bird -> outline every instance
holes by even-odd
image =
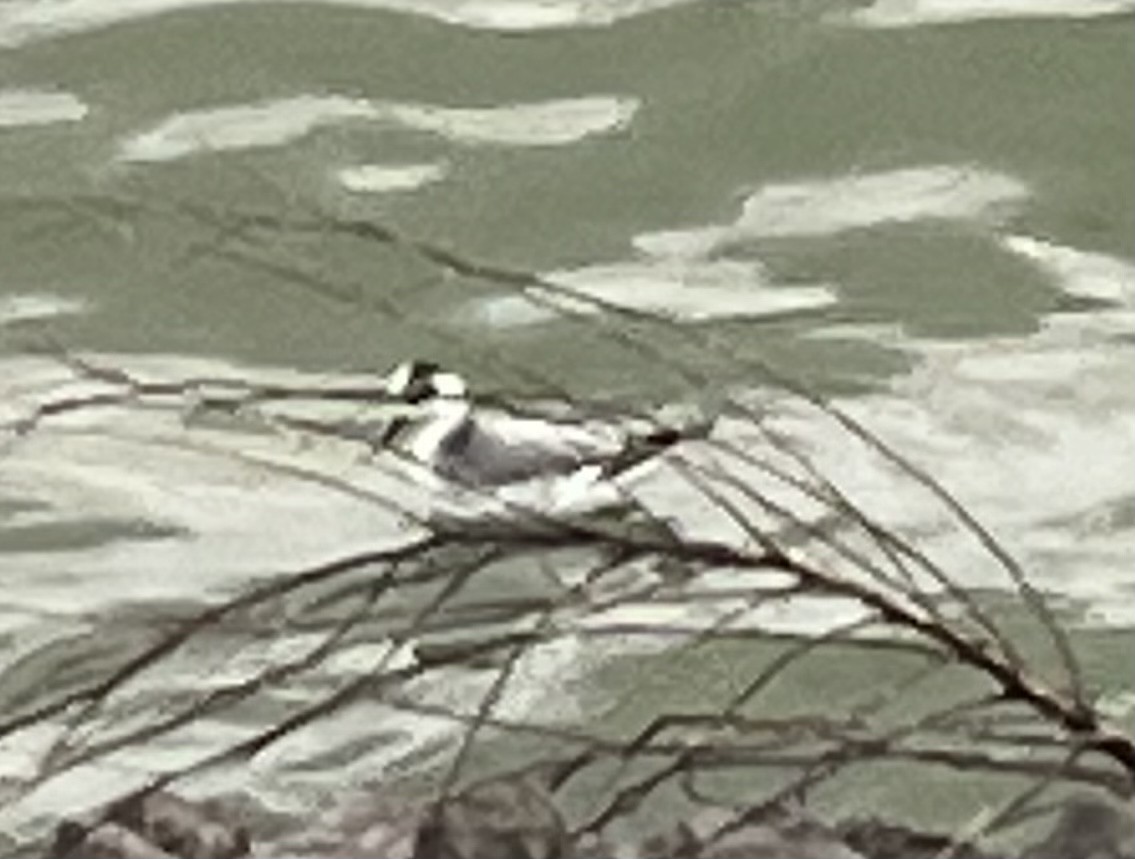
[[[623,493],[613,492],[615,479],[628,476],[682,441],[706,436],[708,429],[704,424],[680,428],[653,425],[635,430],[612,423],[540,417],[475,399],[463,377],[433,362],[415,359],[402,362],[382,382],[390,398],[414,406],[417,412],[393,417],[382,434],[380,446],[400,452],[408,459],[425,467],[436,480],[458,488],[507,499],[531,497],[534,490],[551,509],[599,503],[599,497],[612,501]],[[518,495],[521,487],[530,491]]]

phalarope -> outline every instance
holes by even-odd
[[[611,424],[539,418],[476,402],[462,377],[427,361],[406,361],[389,374],[384,383],[389,395],[421,409],[420,415],[394,417],[383,434],[382,444],[427,467],[437,478],[458,486],[500,496],[511,488],[544,484],[552,507],[574,506],[574,499],[631,472],[683,440],[705,436],[705,426],[687,430],[657,427],[634,431]]]

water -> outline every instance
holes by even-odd
[[[518,389],[534,371],[578,395],[619,397],[639,404],[763,396],[747,358],[767,360],[829,395],[950,487],[1007,544],[1063,609],[1084,652],[1116,633],[1129,644],[1135,461],[1135,309],[1131,1],[881,0],[869,4],[639,0],[386,0],[291,4],[178,0],[9,0],[0,7],[0,411],[12,418],[59,390],[94,390],[52,360],[28,354],[46,338],[154,378],[196,375],[360,381],[411,353],[460,366],[479,386]],[[178,413],[105,410],[68,417],[9,449],[0,463],[0,577],[6,593],[0,624],[13,664],[56,641],[64,663],[126,612],[212,602],[249,581],[417,534],[414,525],[324,479],[265,471],[263,461],[302,466],[381,494],[391,486],[351,450],[217,428],[187,435]],[[656,349],[713,375],[716,391],[694,390],[667,366],[612,337],[587,303],[558,300],[582,318],[565,319],[515,286],[439,270],[410,248],[321,233],[244,237],[176,210],[185,201],[306,218],[310,208],[395,224],[401,233],[491,265],[533,272],[599,300],[664,315],[717,344],[709,354],[675,331],[657,333]],[[977,563],[929,502],[811,413],[787,410],[781,421],[870,510],[952,560],[970,585],[1004,591],[1003,575]],[[532,706],[548,677],[584,677],[592,657],[563,646],[538,655],[512,707]],[[119,761],[120,770],[58,785],[17,815],[23,825],[106,789],[139,761]],[[1104,660],[1105,705],[1129,717],[1125,662]],[[281,804],[305,778],[318,790],[334,770],[316,767],[259,794]],[[188,757],[240,729],[221,720],[177,748]],[[445,728],[383,711],[387,726],[440,736]],[[7,773],[21,773],[35,738],[0,755]],[[287,769],[269,756],[256,769],[269,786]],[[657,498],[688,512],[691,503],[663,481]],[[282,263],[296,278],[257,265],[256,259]],[[387,751],[362,758],[372,777]],[[779,618],[812,629],[821,618]],[[697,528],[726,527],[695,513]],[[162,682],[191,683],[174,669]]]

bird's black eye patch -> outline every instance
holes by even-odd
[[[437,392],[432,381],[432,376],[419,379],[413,379],[407,387],[402,398],[408,403],[414,405],[419,404],[436,396]]]
[[[431,361],[421,360],[415,360],[410,363],[409,379],[402,393],[402,399],[411,404],[419,404],[426,400],[436,397],[438,393],[434,381],[434,376],[442,370],[439,365]]]
[[[438,395],[435,379],[440,372],[440,366],[433,362],[413,359],[402,362],[386,379],[388,393],[400,401],[416,404]]]
[[[411,382],[423,381],[427,381],[436,374],[441,371],[440,365],[431,361],[420,360],[416,360],[412,363],[411,378]]]

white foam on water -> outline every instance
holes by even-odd
[[[424,749],[436,760],[453,754],[462,736],[461,721],[390,708],[378,700],[364,700],[289,735],[257,756],[249,770],[256,798],[274,810],[303,819],[320,799],[330,795],[343,796],[346,789],[374,784],[387,769],[414,754],[420,763]],[[471,719],[488,696],[496,697],[491,713],[502,719],[549,725],[582,718],[569,689],[594,666],[594,647],[570,635],[528,648],[514,663],[507,684],[494,692],[496,672],[457,670],[422,675],[398,690],[398,697],[447,710]],[[344,741],[376,736],[374,744],[357,744],[349,758],[340,752],[336,766],[331,770],[318,759],[342,749]]]
[[[575,270],[548,273],[546,279],[582,297],[578,298],[544,291],[532,298],[516,294],[489,298],[459,312],[458,317],[497,327],[519,327],[557,319],[562,312],[596,314],[603,312],[602,306],[587,298],[629,309],[650,312],[678,321],[767,317],[822,308],[836,303],[834,292],[826,286],[773,286],[760,263],[722,260],[700,261],[661,259],[591,266]]]
[[[462,144],[488,144],[522,146],[546,146],[568,144],[596,134],[613,132],[629,124],[638,108],[638,100],[622,97],[598,95],[528,104],[503,105],[484,108],[458,108],[408,104],[388,104],[385,109],[386,114],[407,127],[429,132]]]
[[[894,323],[838,323],[827,325],[805,332],[802,336],[810,340],[839,340],[862,341],[897,349],[902,348],[909,340],[901,325]]]
[[[519,32],[575,26],[585,23],[586,5],[576,2],[562,2],[543,0],[532,2],[511,2],[507,0],[470,0],[443,16],[445,20],[481,29],[497,30],[507,32]]]
[[[58,316],[82,313],[86,310],[86,303],[81,299],[44,293],[27,293],[0,296],[0,327],[53,318]]]
[[[621,633],[628,639],[623,652],[648,652],[675,646],[685,640],[694,639],[706,629],[759,629],[774,634],[800,634],[819,633],[832,627],[857,621],[869,613],[851,600],[810,596],[802,598],[754,600],[751,594],[747,599],[738,598],[697,602],[693,606],[652,602],[626,603],[611,609],[592,612],[578,619],[578,627],[591,635]]]
[[[395,192],[413,190],[442,179],[448,170],[445,164],[419,164],[397,165],[365,164],[341,168],[335,174],[338,182],[345,190],[359,194]]]
[[[622,19],[689,2],[694,0],[468,0],[446,4],[437,2],[429,3],[408,1],[403,8],[412,8],[425,14],[433,14],[453,24],[507,32],[519,32],[572,27],[590,27],[605,26]]]
[[[139,747],[128,748],[91,763],[81,764],[41,783],[35,790],[0,807],[0,827],[8,834],[30,840],[38,838],[54,827],[61,818],[81,817],[105,805],[108,797],[120,797],[144,786],[155,774],[191,765],[207,756],[210,750],[237,743],[256,733],[255,726],[229,725],[202,719],[179,731],[175,739],[144,744],[142,754],[148,756],[139,760]]]
[[[551,28],[604,26],[622,19],[694,0],[283,0],[287,2],[320,2],[327,5],[392,10],[421,15],[458,26],[507,32],[537,31]],[[69,34],[95,30],[123,22],[179,10],[252,3],[257,0],[6,0],[0,7],[0,47],[10,47]]]
[[[925,220],[996,220],[1026,200],[1029,192],[1023,183],[1007,175],[971,166],[937,165],[766,185],[747,197],[734,224],[643,234],[634,241],[637,249],[657,256],[702,257],[729,243],[751,239],[829,236],[852,230]]]
[[[894,379],[887,390],[834,403],[944,485],[1017,556],[1037,587],[1085,605],[1087,623],[1128,626],[1135,526],[1122,511],[1135,509],[1135,417],[1135,352],[1128,339],[1135,330],[1135,268],[1128,261],[1019,235],[993,238],[1009,252],[1031,260],[1064,291],[1113,303],[1115,307],[1051,315],[1036,334],[967,341],[915,339],[893,326],[831,327],[831,336],[861,336],[905,351],[918,363],[909,374]],[[751,404],[766,425],[845,491],[873,519],[910,538],[957,581],[967,586],[1013,588],[1007,575],[949,513],[941,501],[813,406],[772,392],[737,391],[736,397]],[[742,458],[728,454],[729,445],[749,452],[806,482],[814,482],[792,458],[770,448],[770,441],[745,420],[724,417],[717,422],[710,447],[687,446],[683,458],[728,475],[790,510],[802,522],[820,523],[826,510]],[[637,490],[656,514],[675,522],[687,535],[744,545],[749,535],[716,505],[678,478],[652,480]],[[725,494],[765,534],[784,524],[741,493]],[[811,543],[803,549],[835,570],[847,565]],[[921,576],[926,591],[941,587]]]
[[[1035,585],[1083,603],[1092,623],[1129,625],[1130,574],[1135,525],[1114,514],[1135,505],[1130,475],[1135,472],[1135,357],[1130,343],[1111,335],[1135,331],[1131,312],[1108,310],[1053,315],[1035,335],[986,339],[976,342],[905,340],[902,348],[920,359],[915,370],[891,383],[891,390],[836,403],[947,488],[1017,556]],[[770,423],[808,452],[821,472],[843,487],[875,520],[910,535],[962,584],[1011,588],[1009,579],[947,513],[942,504],[835,424],[806,407],[782,404],[770,411]],[[1123,262],[1030,242],[1015,242],[1016,250],[1043,251],[1067,278],[1060,282],[1072,292],[1083,291],[1096,297],[1128,295],[1131,274]],[[1121,275],[1119,283],[1099,279],[1100,271]]]
[[[430,133],[464,145],[548,146],[572,143],[592,135],[614,131],[629,122],[637,109],[636,100],[611,96],[593,96],[536,103],[505,105],[483,108],[459,108],[392,102],[378,102],[335,95],[303,95],[281,99],[203,109],[173,115],[150,129],[127,138],[119,148],[117,159],[124,162],[164,162],[200,153],[278,146],[297,141],[320,127],[354,121],[381,122]],[[359,186],[375,180],[381,168],[369,167],[347,172],[346,181]],[[385,180],[407,182],[412,177],[420,183],[436,178],[423,165],[395,180],[387,173]]]
[[[44,613],[98,612],[122,603],[153,600],[214,601],[246,581],[273,576],[353,552],[400,545],[416,535],[398,516],[310,478],[265,478],[271,467],[226,460],[224,450],[185,455],[139,439],[119,444],[100,443],[96,436],[74,435],[53,443],[29,442],[2,467],[6,491],[47,504],[56,511],[51,524],[96,520],[146,523],[176,532],[163,538],[138,541],[116,540],[83,549],[4,554],[0,559],[0,575],[13,591],[8,610],[24,609],[33,618]],[[346,470],[312,456],[311,474],[349,481]],[[388,497],[404,497],[408,490],[400,481],[388,488]],[[84,458],[102,459],[105,464],[83,463]]]
[[[764,237],[826,235],[882,224],[930,220],[970,220],[987,216],[1010,204],[1022,203],[1028,195],[1026,187],[1013,177],[979,168],[941,165],[905,169],[812,182],[766,186],[745,200],[736,228],[745,234]]]
[[[1135,308],[1135,263],[1104,254],[1083,251],[1025,235],[1010,234],[999,237],[1001,247],[1026,259],[1051,278],[1062,290],[1071,295],[1111,302],[1127,308]]]
[[[1089,18],[1130,13],[1135,9],[1135,0],[875,0],[870,5],[836,18],[859,26],[875,28],[894,28],[995,19],[1032,18],[1052,19],[1067,18]]]
[[[109,533],[85,545],[0,551],[0,577],[5,589],[4,626],[15,647],[5,652],[0,671],[44,643],[42,629],[90,629],[89,621],[115,609],[155,602],[207,606],[253,583],[356,553],[398,547],[425,535],[398,511],[367,496],[413,504],[413,488],[359,455],[359,446],[337,443],[297,445],[292,438],[262,427],[223,429],[194,424],[172,401],[168,408],[116,407],[89,408],[51,418],[21,438],[1,433],[0,482],[3,500],[34,505],[32,512],[0,523],[5,529],[105,522],[140,523],[172,530],[168,535],[126,536]],[[175,733],[53,779],[20,801],[0,803],[0,827],[33,835],[59,815],[96,805],[161,771],[184,766],[258,729],[205,718]],[[158,690],[200,691],[218,683],[239,681],[255,670],[297,658],[314,646],[310,634],[259,641],[232,655],[223,648],[216,658],[229,660],[204,678],[193,673],[203,660],[188,653],[155,666],[105,706],[109,731],[123,730],[154,712],[137,708]],[[4,422],[28,415],[38,404],[113,390],[103,383],[77,379],[59,362],[27,357],[5,360],[0,368],[0,400]],[[353,384],[363,380],[237,367],[219,361],[103,356],[97,362],[126,369],[141,378],[248,378],[296,384]],[[52,738],[21,732],[0,743],[0,776],[22,777]],[[364,667],[364,655],[357,652],[341,658],[333,670],[340,674]],[[319,682],[305,691],[308,696],[319,693]]]
[[[262,807],[301,819],[329,796],[341,796],[349,789],[373,784],[387,768],[412,755],[451,755],[461,737],[461,722],[397,709],[363,695],[358,701],[288,733],[241,766],[240,784]],[[204,717],[160,737],[118,750],[99,760],[45,781],[31,792],[0,808],[0,826],[31,838],[61,816],[81,815],[159,774],[193,765],[211,753],[254,736],[263,726],[243,720],[231,723]],[[578,639],[569,636],[528,649],[515,664],[508,685],[494,692],[494,672],[455,671],[423,676],[402,686],[398,696],[472,717],[486,695],[498,696],[493,711],[498,717],[548,724],[581,717],[565,690],[593,664]],[[57,735],[55,731],[39,729],[0,749],[0,771],[26,776]],[[327,673],[320,670],[322,681],[306,687],[296,677],[276,702],[286,697],[292,709],[314,705],[328,692]],[[206,796],[232,789],[233,775],[219,770],[179,787],[179,792]],[[355,674],[373,677],[378,670],[391,671],[412,664],[411,648],[402,647],[389,658],[380,652]],[[131,727],[128,715],[124,724],[111,705],[103,720],[113,736]],[[140,728],[155,714],[135,704]],[[184,688],[183,676],[168,671],[164,682]]]
[[[11,592],[10,609],[23,608],[31,619],[44,613],[96,612],[124,601],[163,599],[214,600],[252,578],[275,575],[359,549],[398,545],[422,534],[412,526],[413,494],[398,474],[368,465],[356,444],[313,443],[301,448],[284,433],[187,429],[177,409],[92,408],[56,417],[23,439],[10,442],[0,463],[4,496],[42,506],[34,515],[42,523],[63,524],[91,519],[146,523],[175,533],[162,539],[109,541],[85,549],[0,554],[0,574]],[[74,395],[84,388],[51,385],[61,372],[57,364],[23,359],[10,377],[21,382],[3,391],[5,420],[26,415],[38,403]],[[367,494],[405,500],[411,517],[367,499]],[[209,375],[226,376],[226,369],[215,367]],[[84,382],[90,394],[101,389]],[[356,493],[341,488],[351,483]]]
[[[594,265],[575,270],[549,272],[545,278],[583,296],[580,300],[544,292],[534,298],[515,294],[482,300],[459,316],[497,327],[519,327],[553,320],[561,309],[576,313],[599,313],[601,308],[586,298],[682,320],[764,317],[819,309],[836,303],[835,291],[827,285],[776,287],[760,261],[711,258],[715,252],[733,243],[754,239],[795,237],[820,238],[852,230],[923,220],[996,220],[1028,198],[1028,189],[1014,177],[973,167],[938,165],[763,186],[747,197],[734,224],[648,233],[632,239],[640,258],[628,262]]]
[[[170,117],[151,129],[131,137],[121,145],[117,159],[127,162],[155,162],[172,160],[200,152],[212,152],[281,145],[301,138],[321,126],[344,121],[374,118],[377,110],[366,100],[330,95],[326,96],[304,95],[285,99],[187,112]]]
[[[17,89],[0,89],[0,129],[27,126],[35,126],[65,122],[76,122],[85,118],[89,111],[88,106],[77,96],[71,93],[53,90]]]

